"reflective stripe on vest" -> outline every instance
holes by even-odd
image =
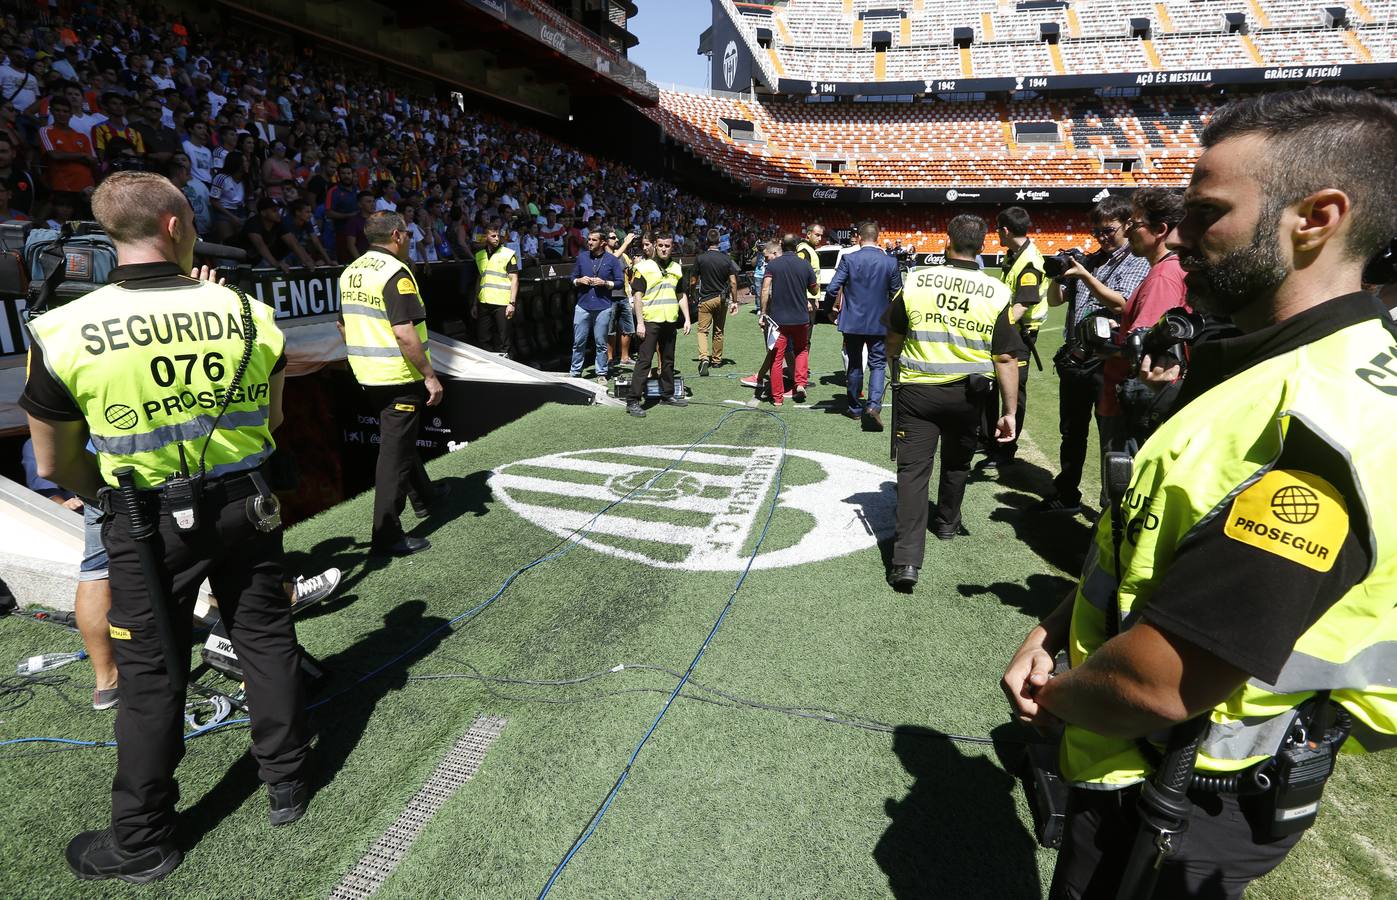
[[[646,291],[642,297],[643,307],[643,320],[649,322],[676,322],[680,317],[678,287],[682,278],[682,265],[674,260],[670,260],[663,269],[656,260],[646,260],[638,263],[635,270],[637,275],[645,279]]]
[[[1301,636],[1273,685],[1255,677],[1214,708],[1197,765],[1202,771],[1227,772],[1245,768],[1277,753],[1299,705],[1324,689],[1353,716],[1354,729],[1343,750],[1355,753],[1397,748],[1397,606],[1392,602],[1397,575],[1397,518],[1386,514],[1397,502],[1389,465],[1397,455],[1397,436],[1389,429],[1372,430],[1370,422],[1397,418],[1397,395],[1371,389],[1355,371],[1355,361],[1395,355],[1393,337],[1377,319],[1364,321],[1246,369],[1179,410],[1141,448],[1124,506],[1128,539],[1121,546],[1120,611],[1123,629],[1138,620],[1182,541],[1217,515],[1231,515],[1234,498],[1271,472],[1289,435],[1298,428],[1308,432],[1305,441],[1322,441],[1348,461],[1362,509],[1349,509],[1349,521],[1367,521],[1373,556],[1373,569]],[[1065,777],[1082,787],[1118,788],[1146,778],[1150,770],[1133,743],[1068,725],[1059,757]],[[1116,582],[1109,517],[1103,517],[1076,594],[1068,646],[1073,666],[1079,665],[1107,640],[1106,617]]]
[[[103,481],[115,487],[114,469],[130,465],[139,488],[156,488],[180,470],[180,447],[193,470],[208,438],[204,473],[211,478],[257,467],[275,448],[269,427],[270,377],[285,345],[272,308],[254,299],[249,301],[256,335],[250,362],[216,430],[210,431],[244,351],[242,311],[238,297],[226,287],[190,280],[186,286],[141,290],[111,284],[35,319],[28,327],[52,376],[66,387],[86,420]]]
[[[1051,283],[1045,273],[1043,255],[1036,245],[1030,241],[1025,245],[1003,277],[1004,284],[1009,287],[1011,294],[1017,294],[1018,277],[1030,266],[1036,270],[1039,278],[1038,289],[1038,301],[1030,307],[1022,319],[1021,329],[1026,332],[1036,332],[1047,317],[1048,309],[1048,294]]]
[[[994,378],[992,340],[995,324],[1009,303],[1009,290],[993,277],[980,271],[948,266],[938,266],[921,270],[911,276],[904,287],[903,298],[909,324],[900,362],[903,383],[946,384],[977,376]]]
[[[422,380],[423,376],[403,355],[387,311],[384,293],[391,279],[406,280],[409,284],[400,286],[399,293],[420,293],[412,270],[394,256],[379,250],[370,250],[346,267],[339,279],[340,296],[348,361],[357,381],[364,386],[404,384]],[[430,362],[425,322],[418,322],[415,329]]]
[[[479,278],[477,297],[479,302],[486,305],[505,306],[509,305],[512,280],[507,266],[514,260],[514,252],[509,247],[502,245],[491,255],[483,249],[475,254]]]

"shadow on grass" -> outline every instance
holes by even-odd
[[[1040,619],[1056,608],[1066,594],[1075,587],[1075,582],[1065,577],[1040,573],[1028,576],[1025,583],[999,582],[987,585],[959,584],[957,589],[961,596],[969,598],[985,594],[994,594],[1002,604],[1016,608],[1024,614],[1036,619]]]
[[[915,781],[905,798],[884,801],[890,824],[872,851],[874,858],[887,877],[892,894],[900,900],[934,897],[1041,898],[1034,839],[1019,818],[1014,795],[1016,780],[990,757],[964,755],[957,745],[920,726],[902,725],[894,733],[892,748]]]
[[[309,760],[311,788],[313,794],[333,779],[358,744],[379,702],[390,693],[406,686],[409,666],[432,652],[450,632],[442,628],[448,620],[434,616],[423,616],[427,604],[421,600],[407,600],[384,615],[384,627],[363,635],[355,644],[321,662],[333,679],[325,689],[325,695],[332,698],[326,706],[309,714],[319,740]],[[207,792],[181,814],[177,840],[183,849],[192,848],[227,816],[237,811],[261,786],[257,764],[250,752],[243,754]],[[394,653],[413,648],[379,674],[358,685],[353,682],[390,661]],[[347,690],[346,694],[336,697],[334,692]]]
[[[1051,513],[1033,513],[1030,508],[1038,499],[1032,495],[1016,491],[1011,491],[995,495],[1001,506],[990,513],[990,519],[1010,525],[1020,541],[1045,562],[1065,572],[1079,573],[1092,539],[1094,528],[1075,516]]]
[[[306,552],[287,552],[285,559],[285,569],[289,576],[314,574],[332,566],[340,569],[344,574],[338,589],[342,598],[368,576],[387,567],[393,560],[389,557],[369,556],[367,539],[370,523],[366,516],[361,533],[326,538]],[[415,527],[407,529],[416,536],[429,536],[454,519],[468,515],[478,517],[486,515],[491,492],[488,483],[490,472],[481,470],[459,478],[438,479],[438,483],[449,485],[450,493]],[[348,604],[343,599],[335,601],[332,609],[338,609]],[[314,615],[322,615],[325,611],[317,611]]]

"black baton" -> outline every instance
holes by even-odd
[[[155,551],[154,538],[157,530],[156,523],[147,514],[134,481],[134,469],[130,466],[123,466],[113,471],[118,483],[118,489],[128,517],[131,537],[134,542],[149,597],[158,637],[160,641],[170,682],[175,691],[182,694],[186,685],[185,665],[181,663],[179,652],[175,639],[169,603],[161,576],[161,567]],[[187,654],[183,663],[188,662]]]
[[[1152,900],[1163,863],[1178,851],[1178,839],[1186,829],[1193,805],[1186,793],[1192,781],[1199,749],[1210,723],[1209,715],[1204,714],[1171,728],[1166,750],[1153,779],[1144,783],[1138,802],[1139,828],[1117,894],[1117,900]]]
[[[897,443],[898,437],[897,422],[899,402],[898,396],[900,384],[900,359],[894,358],[889,361],[892,401],[892,410],[890,418],[890,461],[897,462]]]

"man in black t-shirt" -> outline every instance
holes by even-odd
[[[308,269],[316,264],[301,244],[282,221],[281,209],[273,199],[263,198],[257,202],[257,214],[247,219],[235,240],[235,245],[247,250],[255,265],[260,264],[267,267],[280,269],[284,273],[288,273],[292,267],[282,258],[289,253]]]
[[[772,404],[782,406],[784,393],[784,356],[789,345],[795,355],[793,399],[798,403],[804,402],[808,376],[809,336],[812,328],[810,319],[813,308],[812,293],[818,290],[816,271],[796,252],[801,242],[795,234],[786,234],[782,241],[782,255],[768,262],[763,282],[761,300],[764,315],[776,324],[778,331],[771,370]]]
[[[739,269],[729,256],[719,250],[721,235],[716,227],[707,230],[707,251],[696,258],[694,278],[697,286],[698,313],[699,376],[708,376],[710,366],[721,366],[726,315],[736,310],[736,276]],[[708,343],[710,330],[712,334],[712,350],[710,355]]]

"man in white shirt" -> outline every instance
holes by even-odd
[[[212,154],[208,144],[208,128],[207,124],[192,117],[185,123],[189,137],[183,143],[183,151],[190,157],[192,176],[208,187],[212,182]]]

